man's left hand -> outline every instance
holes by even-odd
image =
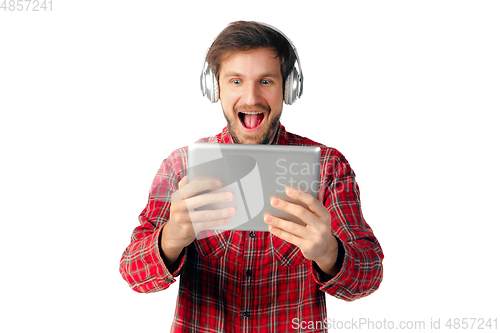
[[[331,218],[330,213],[321,202],[309,194],[295,189],[287,188],[286,192],[289,197],[303,203],[307,208],[301,206],[284,200],[273,197],[271,199],[271,205],[276,208],[296,216],[307,225],[303,226],[294,222],[279,218],[268,214],[264,216],[264,220],[269,226],[269,231],[276,236],[299,247],[304,257],[315,262],[323,272],[332,277],[338,273],[339,269],[337,262],[339,244],[336,239],[331,233]]]

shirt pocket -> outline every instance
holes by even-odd
[[[228,242],[231,232],[230,230],[225,231],[211,230],[205,230],[198,233],[198,238],[193,242],[197,253],[202,256],[207,258],[216,259],[221,258],[225,254],[227,247]]]
[[[276,259],[282,266],[287,267],[297,265],[304,264],[307,260],[303,255],[301,251],[298,247],[291,243],[285,241],[278,237],[271,235],[271,240],[273,248],[274,255]]]

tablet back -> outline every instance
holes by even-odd
[[[190,181],[202,178],[215,178],[222,181],[223,187],[215,192],[232,192],[234,196],[233,201],[214,205],[206,205],[195,210],[215,209],[234,206],[237,212],[231,219],[232,222],[216,229],[223,230],[241,230],[268,231],[268,226],[263,220],[265,212],[303,225],[302,220],[271,206],[270,201],[271,196],[286,200],[291,202],[298,203],[286,195],[285,191],[287,186],[309,193],[317,198],[319,180],[321,148],[313,146],[248,145],[240,144],[194,143],[188,146],[188,175]]]

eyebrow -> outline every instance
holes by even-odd
[[[231,71],[224,74],[224,77],[240,77],[245,76],[240,73],[235,71]],[[265,73],[259,76],[262,77],[280,78],[280,73],[272,72],[268,73]]]

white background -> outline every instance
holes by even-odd
[[[379,239],[385,254],[383,283],[375,294],[350,304],[327,296],[328,316],[337,320],[368,318],[372,320],[412,321],[441,319],[441,330],[448,318],[476,317],[483,318],[498,317],[499,301],[498,237],[499,145],[498,125],[500,76],[500,4],[496,1],[354,1],[336,2],[292,1],[276,3],[269,1],[174,2],[160,1],[87,1],[53,0],[53,12],[0,12],[1,210],[1,301],[0,324],[2,332],[167,332],[170,328],[178,285],[157,294],[140,295],[131,290],[118,273],[119,259],[146,203],[149,186],[162,160],[174,150],[200,138],[218,133],[226,125],[219,104],[211,105],[199,92],[199,77],[204,55],[215,36],[230,22],[241,19],[266,22],[282,30],[297,46],[305,77],[304,96],[294,106],[285,106],[282,122],[288,130],[341,150],[356,171],[365,217]]]

